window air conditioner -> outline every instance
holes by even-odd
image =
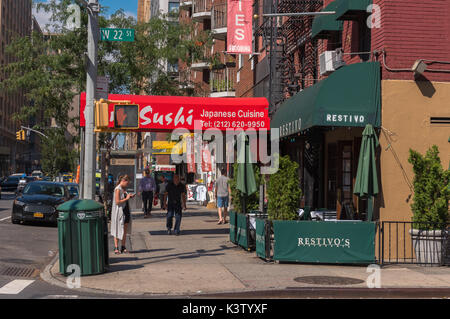
[[[320,75],[328,75],[331,73],[335,71],[339,68],[345,65],[345,62],[343,61],[342,54],[342,49],[338,49],[334,51],[326,51],[321,54],[320,54],[319,58],[320,70]]]

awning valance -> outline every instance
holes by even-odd
[[[322,15],[315,17],[312,26],[312,38],[326,38],[332,33],[343,30],[343,22],[336,20],[336,13],[331,15]],[[322,11],[336,11],[337,5],[341,1],[337,0],[332,2],[326,7]]]
[[[336,20],[352,20],[359,19],[362,13],[370,14],[367,12],[367,8],[372,4],[373,0],[339,0],[336,9]]]
[[[271,128],[280,128],[280,136],[287,136],[315,126],[365,127],[366,124],[371,124],[375,127],[380,127],[381,123],[380,116],[380,84],[380,62],[367,62],[354,64],[342,67],[320,82],[298,93],[286,101],[277,111],[271,120]]]

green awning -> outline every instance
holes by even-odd
[[[381,124],[380,113],[381,97],[380,62],[366,62],[345,66],[332,73],[329,77],[310,87],[298,93],[283,103],[271,119],[271,128],[280,128],[280,137],[293,134],[315,126],[365,127],[368,123],[379,128]]]
[[[355,20],[360,18],[362,14],[370,14],[367,11],[368,6],[372,4],[373,0],[338,0],[339,4],[337,5],[336,12],[336,20]]]
[[[315,17],[312,26],[312,33],[311,38],[326,38],[332,33],[343,30],[343,22],[336,20],[336,14],[331,15],[323,15]],[[337,6],[341,0],[339,0],[332,2],[326,7],[322,11],[336,11]]]

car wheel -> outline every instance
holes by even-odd
[[[12,219],[12,224],[20,224],[20,220],[16,219]]]

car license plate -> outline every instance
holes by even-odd
[[[43,218],[44,216],[44,214],[42,213],[34,213],[33,216],[37,218]]]

